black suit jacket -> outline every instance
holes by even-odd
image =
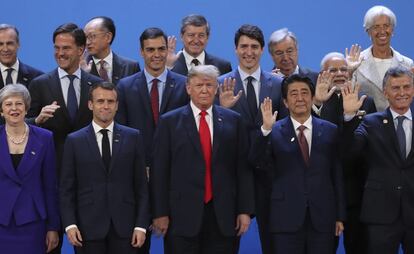
[[[27,116],[32,124],[34,124],[34,120],[39,114],[44,106],[49,105],[56,101],[60,107],[55,113],[53,118],[48,119],[45,123],[41,124],[41,127],[51,130],[54,135],[54,141],[56,148],[58,167],[58,174],[62,155],[64,142],[68,134],[89,124],[92,118],[92,113],[88,107],[88,99],[89,89],[92,84],[102,81],[102,80],[94,76],[83,71],[81,71],[81,87],[79,108],[76,119],[73,123],[70,119],[63,95],[57,68],[55,70],[49,73],[41,75],[32,81],[29,86],[29,91],[32,99],[30,109],[28,112]]]
[[[169,231],[174,235],[192,237],[199,233],[202,225],[204,206],[204,191],[205,163],[200,142],[199,134],[191,107],[187,105],[162,115],[154,139],[154,158],[153,167],[150,173],[150,185],[153,214],[155,218],[169,215],[170,221]],[[214,209],[218,225],[223,235],[228,236],[234,236],[236,232],[235,228],[236,216],[240,214],[254,214],[254,194],[252,173],[247,164],[247,154],[248,150],[246,130],[239,114],[219,106],[213,106],[213,139],[211,163],[211,171]]]
[[[218,57],[211,55],[206,52],[205,53],[205,65],[212,65],[216,66],[219,70],[221,75],[232,71],[231,63],[227,61]],[[171,70],[174,72],[187,76],[188,72],[187,66],[185,60],[184,54],[182,53],[181,53],[174,66]]]
[[[43,72],[19,61],[19,69],[17,79],[17,83],[25,85],[27,87],[31,81],[32,80],[37,77],[43,74]],[[0,89],[4,87],[4,83],[3,78],[0,78]]]
[[[140,67],[138,62],[119,56],[113,52],[113,60],[112,67],[113,65],[112,78],[112,83],[116,85],[118,84],[119,80],[123,78],[134,74],[140,71]],[[92,61],[92,66],[90,73],[96,76],[100,77],[94,61]],[[91,59],[92,60],[92,56],[88,56],[87,59],[88,63]]]
[[[147,180],[145,170],[143,145],[142,138],[138,131],[115,123],[113,131],[112,152],[110,167],[106,169],[101,156],[92,124],[80,130],[70,134],[67,138],[65,145],[60,186],[60,203],[63,226],[66,227],[73,224],[77,225],[84,240],[104,239],[107,234],[112,223],[118,235],[124,238],[131,238],[134,227],[148,228],[149,216],[149,201]]]
[[[134,128],[139,129],[143,135],[146,153],[147,153],[147,166],[150,166],[151,158],[151,153],[153,137],[156,127],[154,122],[147,82],[144,72],[143,71],[123,79],[118,83],[118,96],[119,100],[118,109],[116,117],[118,122],[127,126]],[[176,73],[168,71],[165,89],[164,90],[160,108],[160,115],[187,104],[189,99],[186,89],[186,77]]]
[[[357,119],[344,123],[344,142],[347,149],[347,157],[351,159],[361,157],[368,163],[368,172],[363,195],[361,213],[361,220],[366,223],[377,224],[389,224],[395,222],[397,218],[401,218],[406,226],[410,227],[414,226],[414,149],[412,148],[407,158],[402,158],[400,154],[397,136],[390,110],[388,107],[385,111],[367,115],[359,125]],[[412,140],[412,145],[414,144],[414,140]]]

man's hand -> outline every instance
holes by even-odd
[[[68,229],[66,233],[68,241],[74,246],[78,247],[82,247],[82,237],[80,232],[78,228],[77,227],[73,227],[73,228]]]
[[[348,48],[345,49],[345,57],[350,75],[360,66],[363,60],[364,59],[360,58],[361,48],[362,47],[357,44],[353,44],[348,53]]]
[[[236,222],[236,226],[235,230],[237,230],[237,236],[241,236],[242,234],[246,233],[249,227],[251,220],[249,215],[247,214],[239,214],[237,217]]]
[[[142,231],[138,230],[134,230],[131,241],[131,245],[135,248],[141,248],[144,243],[146,238],[146,234]]]
[[[231,78],[227,78],[222,82],[224,83],[219,86],[219,95],[220,105],[226,108],[230,108],[234,106],[237,102],[243,93],[241,89],[235,97],[234,94],[234,89],[236,84],[236,80]]]
[[[48,120],[48,119],[53,117],[56,110],[60,108],[60,107],[55,100],[52,104],[44,106],[41,111],[39,115],[35,118],[35,123],[38,125],[42,124]]]
[[[169,218],[168,216],[164,216],[162,217],[161,217],[153,219],[153,223],[152,227],[156,234],[164,236],[167,232],[169,224]]]
[[[342,222],[340,221],[336,221],[335,233],[336,234],[334,235],[339,237],[342,233],[344,230],[344,226]]]
[[[47,248],[46,252],[48,253],[58,246],[59,240],[58,232],[56,231],[48,231],[46,235],[46,244]]]
[[[81,56],[80,63],[80,68],[86,72],[90,73],[92,68],[93,61],[91,58],[88,63],[87,60],[86,62],[88,55],[88,54],[86,50],[85,49],[82,58]]]
[[[262,116],[263,122],[263,128],[266,130],[271,130],[273,126],[276,121],[277,113],[279,112],[275,111],[273,114],[272,109],[272,100],[268,97],[266,97],[260,107],[261,109]]]
[[[335,91],[336,87],[332,85],[333,74],[332,74],[327,71],[323,71],[322,73],[318,75],[317,83],[316,86],[315,91],[315,95],[313,100],[313,104],[320,106],[330,98]]]
[[[352,85],[349,81],[341,88],[341,92],[343,99],[343,106],[344,114],[347,115],[352,115],[356,113],[360,108],[362,106],[363,102],[367,96],[365,95],[361,96],[361,98],[358,98],[359,91],[360,89],[360,85],[356,84],[354,89],[353,90]]]
[[[281,71],[280,69],[276,68],[272,70],[271,73],[272,74],[279,77],[283,78],[285,76]]]
[[[181,51],[177,53],[176,52],[176,40],[177,40],[175,36],[168,36],[168,53],[166,62],[166,66],[170,69],[171,69],[174,67],[175,63],[179,57],[181,53]]]

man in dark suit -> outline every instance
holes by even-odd
[[[283,28],[278,30],[274,31],[270,37],[268,45],[268,49],[271,56],[275,65],[272,71],[275,74],[282,77],[288,77],[294,74],[298,74],[304,77],[308,77],[312,82],[315,87],[317,81],[318,73],[305,68],[300,67],[298,64],[298,44],[297,39],[294,33],[290,31],[286,28]]]
[[[413,140],[413,132],[412,111],[410,107],[414,93],[413,74],[409,69],[400,66],[391,68],[386,72],[383,82],[383,92],[389,103],[390,107],[384,111],[366,116],[360,124],[354,116],[361,106],[363,98],[358,98],[359,85],[355,90],[348,87],[342,90],[344,113],[344,143],[346,150],[345,154],[349,159],[362,158],[367,162],[368,172],[364,188],[360,219],[366,224],[368,241],[368,254],[386,254],[397,253],[401,243],[405,253],[414,253],[414,184],[414,152],[412,148]]]
[[[251,25],[242,25],[235,34],[235,43],[236,53],[239,61],[239,65],[237,69],[220,77],[218,81],[222,84],[220,88],[220,105],[233,110],[239,113],[248,129],[249,134],[254,134],[256,130],[259,130],[262,123],[262,118],[260,113],[258,113],[258,105],[267,97],[271,98],[273,103],[273,110],[279,111],[280,115],[287,114],[283,106],[283,114],[281,111],[281,78],[264,71],[260,68],[260,61],[263,51],[265,43],[263,33],[259,27]],[[266,171],[255,171],[255,178],[256,210],[256,216],[259,227],[262,251],[265,254],[270,253],[271,240],[267,228],[268,223],[269,197],[271,183],[270,181],[271,177]]]
[[[90,91],[88,105],[89,109],[93,112],[93,120],[90,125],[69,135],[66,141],[62,169],[60,187],[60,205],[62,216],[62,221],[69,241],[79,254],[94,254],[98,253],[117,254],[142,253],[136,250],[144,244],[146,230],[149,225],[149,200],[147,180],[145,171],[144,148],[141,135],[137,130],[120,125],[113,121],[118,105],[116,87],[111,83],[105,82],[93,85]]]
[[[264,163],[270,165],[264,169],[271,169],[273,174],[270,203],[270,218],[268,226],[275,246],[272,253],[306,254],[331,254],[335,235],[339,235],[343,229],[343,222],[345,218],[345,200],[342,180],[342,171],[338,149],[338,134],[337,127],[331,123],[311,116],[312,97],[315,93],[310,79],[295,74],[287,78],[282,88],[282,93],[286,106],[289,110],[290,116],[276,122],[276,115],[272,110],[272,103],[270,98],[266,98],[261,107],[263,122],[261,129],[257,131],[257,137],[251,147],[249,159],[256,165]]]
[[[331,52],[326,55],[321,62],[322,73],[318,79],[316,90],[313,102],[314,115],[337,125],[341,132],[343,123],[343,99],[340,93],[340,89],[351,84],[350,80],[352,75],[344,55],[337,52]],[[344,247],[347,253],[366,254],[366,248],[367,242],[365,236],[365,226],[360,222],[359,218],[363,188],[366,176],[366,168],[361,161],[357,162],[346,160],[342,160],[346,198],[347,218],[345,222],[344,239]],[[365,100],[357,113],[358,115],[357,119],[361,121],[365,115],[376,112],[376,108],[372,98],[365,96]],[[337,237],[333,252],[336,253],[339,240]],[[359,97],[363,96],[360,93]]]
[[[0,69],[1,73],[0,80],[0,90],[4,85],[11,84],[15,84],[17,83],[25,85],[27,87],[31,80],[40,75],[44,73],[43,72],[25,64],[18,60],[17,56],[18,50],[20,46],[19,37],[19,33],[16,27],[8,24],[0,24]]]
[[[217,68],[211,65],[205,65],[191,68],[188,75],[187,91],[191,99],[189,104],[161,116],[154,140],[154,156],[153,167],[150,173],[150,180],[151,200],[154,218],[153,227],[158,232],[165,235],[164,243],[165,253],[179,254],[184,253],[219,253],[226,254],[234,252],[235,235],[240,235],[247,231],[250,223],[250,216],[254,211],[253,179],[251,171],[247,165],[248,138],[240,115],[234,112],[213,104],[218,86],[217,79],[219,72]]]
[[[143,135],[146,153],[146,166],[150,168],[152,143],[159,116],[169,111],[187,104],[189,100],[185,87],[186,77],[167,70],[166,66],[167,50],[167,37],[161,29],[157,28],[148,28],[140,35],[141,55],[144,60],[145,66],[143,71],[121,80],[118,85],[119,97],[119,106],[116,119],[120,123],[133,128],[139,129]]]
[[[209,24],[204,16],[192,14],[183,18],[181,25],[181,39],[184,45],[184,48],[176,54],[175,49],[176,41],[175,37],[169,37],[169,52],[167,66],[173,68],[170,70],[183,75],[187,75],[189,69],[194,66],[201,65],[215,65],[219,70],[221,75],[229,72],[232,70],[230,62],[207,53],[204,49],[207,45],[210,33],[210,28]]]
[[[140,71],[140,67],[137,61],[127,59],[116,54],[111,50],[111,46],[116,34],[115,24],[111,18],[104,16],[93,17],[85,26],[84,29],[86,36],[86,46],[88,54],[85,61],[88,65],[84,67],[92,74],[101,78],[106,81],[114,83],[116,85],[120,79],[131,75]]]

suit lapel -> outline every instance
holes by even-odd
[[[266,97],[270,97],[272,93],[272,86],[271,79],[270,77],[265,75],[263,71],[261,72],[260,81],[259,101],[258,115],[257,113],[256,120],[256,124],[259,124],[259,126],[262,122],[262,115],[260,111],[260,103],[262,103]]]
[[[181,73],[188,73],[188,71],[184,55],[182,52],[177,60],[177,62],[173,69],[176,71],[174,72]]]
[[[15,182],[19,184],[21,184],[21,180],[16,173],[16,171],[13,166],[8,147],[7,138],[4,125],[0,127],[0,157],[2,161],[0,164],[0,170],[2,171],[10,178]]]
[[[402,159],[401,156],[398,140],[394,124],[393,118],[391,112],[389,108],[387,108],[385,112],[384,110],[383,117],[383,118],[382,122],[385,126],[387,133],[386,137],[387,136],[390,140],[391,138],[391,144],[392,142],[397,157]]]
[[[185,109],[184,108],[183,114],[184,122],[187,133],[196,150],[197,150],[197,153],[203,155],[202,151],[201,146],[199,133],[197,129],[196,123],[194,117],[190,104],[189,103]]]
[[[134,85],[137,87],[139,96],[141,100],[146,113],[148,114],[149,118],[150,119],[154,118],[153,117],[151,105],[150,97],[147,85],[147,81],[143,70],[137,77],[134,81]]]
[[[112,171],[118,156],[120,148],[122,145],[124,141],[122,134],[121,136],[122,131],[119,126],[118,124],[114,123],[113,135],[112,144],[112,150],[111,161],[108,174],[112,173]]]
[[[216,156],[220,146],[220,141],[222,140],[221,136],[223,124],[223,120],[224,120],[222,115],[214,105],[213,106],[213,140],[212,155],[213,161]]]
[[[91,55],[88,55],[87,59],[87,63],[90,63],[88,62],[92,61],[91,67],[90,74],[94,75],[98,77],[100,77],[96,66]]]
[[[165,87],[163,94],[162,101],[161,100],[160,114],[165,113],[167,108],[168,102],[170,99],[175,88],[175,82],[174,78],[171,77],[171,74],[169,70],[168,72]]]
[[[19,69],[17,79],[17,83],[24,84],[27,86],[29,82],[29,77],[27,77],[29,74],[27,69],[25,65],[20,62],[19,63]]]
[[[61,108],[60,109],[65,117],[69,123],[71,122],[66,104],[64,100],[63,93],[59,76],[57,69],[53,72],[53,73],[49,75],[49,83],[50,85],[48,86],[51,92],[53,98],[55,98],[58,104]]]
[[[33,167],[30,165],[36,165],[37,163],[43,147],[42,141],[38,139],[34,132],[33,131],[31,127],[28,138],[29,137],[22,160],[20,162],[17,169],[17,173],[22,180],[26,175],[30,173]]]
[[[323,137],[323,130],[324,130],[323,126],[323,122],[318,119],[314,117],[312,117],[312,142],[313,143],[309,144],[310,149],[309,164],[310,165],[314,164],[313,159],[314,156],[313,156],[315,149],[312,149],[313,146],[315,148],[320,146],[321,140]],[[316,162],[315,162],[316,164],[318,163]]]
[[[283,121],[281,125],[280,124],[281,131],[286,140],[286,143],[290,145],[288,146],[294,146],[291,148],[294,152],[295,150],[296,156],[300,159],[303,164],[304,168],[308,168],[303,158],[301,151],[296,133],[296,131],[290,118],[290,116],[289,116],[279,121]]]
[[[240,102],[241,110],[243,111],[242,115],[248,116],[249,120],[249,122],[252,122],[254,120],[252,116],[248,107],[248,105],[246,97],[246,93],[244,89],[243,82],[241,79],[240,74],[237,69],[234,71],[234,75],[235,76],[231,77],[236,79],[236,84],[234,94],[237,94],[239,91],[243,91],[243,93],[238,102],[239,104]]]
[[[92,124],[89,124],[89,125],[86,130],[87,141],[89,146],[90,155],[96,158],[96,161],[100,164],[103,171],[103,172],[107,173],[106,170],[105,166],[103,162],[102,158],[97,142],[95,133]]]
[[[119,60],[118,56],[114,53],[113,54],[112,72],[112,83],[117,84],[117,83],[122,76],[123,65],[122,64]]]
[[[382,84],[382,80],[379,76],[378,71],[376,68],[376,66],[373,55],[372,54],[372,47],[369,47],[366,51],[365,55],[364,60],[365,63],[361,65],[358,69],[361,74],[370,81],[375,84]],[[375,87],[379,90],[381,88]]]
[[[80,87],[80,97],[79,108],[77,116],[77,119],[80,119],[82,115],[88,113],[89,110],[88,105],[88,100],[89,90],[92,84],[90,80],[89,79],[89,74],[88,74],[82,70],[81,72]]]

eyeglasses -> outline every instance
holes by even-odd
[[[387,23],[388,24],[376,25],[373,26],[369,29],[377,32],[378,32],[382,30],[390,30],[388,29],[392,28],[391,24]]]
[[[274,52],[274,56],[278,57],[279,58],[283,57],[284,55],[289,56],[294,56],[297,52],[298,51],[294,48],[289,48],[285,51],[277,50],[278,51]]]
[[[90,41],[94,41],[98,35],[105,34],[108,32],[102,32],[98,33],[92,34],[94,33],[90,34],[89,33],[86,37],[86,39]]]
[[[344,73],[348,72],[348,68],[346,67],[342,67],[338,68],[328,68],[328,72],[334,74],[334,73],[338,73],[339,71],[343,73]]]

